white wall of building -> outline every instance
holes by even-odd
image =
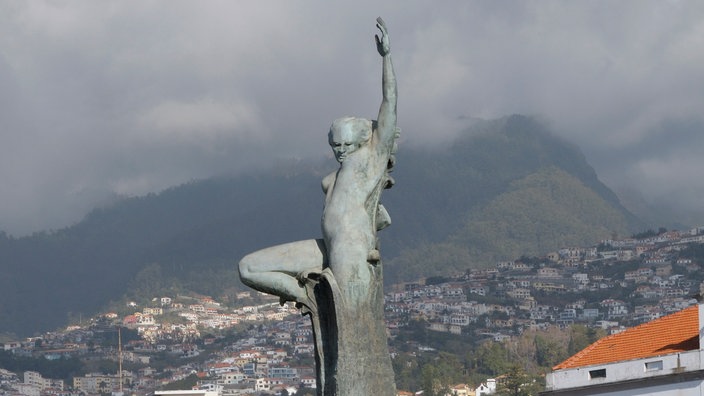
[[[682,353],[615,363],[611,364],[590,366],[573,369],[556,371],[548,374],[546,378],[546,389],[550,390],[589,386],[654,377],[685,371],[693,371],[701,369],[700,351],[690,351]],[[603,368],[606,372],[606,377],[593,378],[589,373]],[[657,362],[662,362],[662,369],[655,369],[659,366]]]

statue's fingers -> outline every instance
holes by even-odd
[[[385,24],[381,18],[378,18],[377,21],[377,25],[376,23],[377,28],[381,31],[383,35],[385,35],[387,34],[387,30]]]

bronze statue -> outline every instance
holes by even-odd
[[[383,319],[383,293],[377,231],[391,224],[389,215],[380,203],[381,190],[392,187],[393,181],[388,174],[394,164],[395,142],[399,134],[396,126],[397,91],[387,30],[383,20],[377,17],[377,26],[381,34],[375,36],[377,49],[382,58],[382,101],[376,121],[352,117],[344,117],[334,121],[328,134],[328,140],[340,167],[322,180],[325,202],[321,223],[323,238],[299,241],[267,248],[247,255],[239,263],[240,279],[247,285],[260,291],[279,296],[282,302],[293,301],[306,313],[311,315],[315,331],[318,369],[318,395],[391,395],[395,393]]]

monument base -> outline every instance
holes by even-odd
[[[350,287],[341,290],[329,269],[319,274],[310,274],[312,281],[307,287],[315,298],[314,306],[304,308],[304,313],[310,315],[313,326],[315,341],[318,390],[317,396],[366,396],[370,395],[395,396],[396,392],[393,369],[388,349],[386,329],[383,314],[383,284],[381,274],[381,265],[369,265],[372,275],[370,284],[362,288]],[[364,290],[365,296],[356,295],[358,290]]]

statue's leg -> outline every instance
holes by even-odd
[[[306,290],[299,279],[299,273],[321,272],[327,260],[323,239],[312,239],[279,245],[260,250],[245,256],[239,263],[240,278],[244,284],[263,292],[279,296],[284,300],[297,302],[307,300]]]
[[[329,250],[328,255],[329,266],[337,282],[342,288],[346,288],[347,283],[350,282],[368,287],[370,281],[369,264],[370,260],[379,261],[378,257],[379,253],[375,249],[373,235],[364,229],[352,229],[328,241]]]

